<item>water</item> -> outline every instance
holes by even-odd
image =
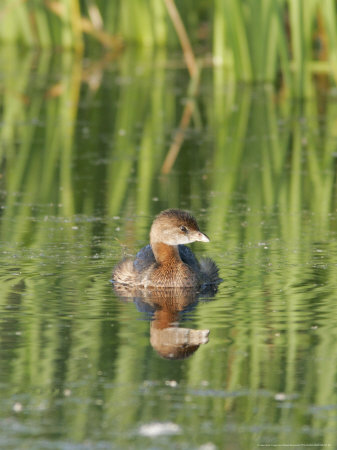
[[[186,102],[188,78],[183,68],[174,69],[176,58],[161,53],[135,54],[130,50],[114,58],[78,60],[67,54],[20,54],[2,48],[0,59],[1,137],[0,314],[0,447],[8,449],[109,449],[114,448],[253,449],[277,445],[336,447],[337,406],[336,287],[337,272],[336,209],[336,100],[333,90],[302,102],[279,97],[270,86],[235,86],[212,69],[203,69],[198,100],[180,152],[171,172],[164,177],[160,170],[179,123]],[[214,296],[189,297],[186,293],[174,294],[175,308],[159,313],[152,299],[122,298],[112,289],[111,272],[117,261],[148,243],[148,232],[154,215],[169,206],[191,210],[212,242],[192,244],[195,254],[213,257],[224,280]],[[190,350],[175,360],[176,344],[165,358],[159,354],[167,340]],[[165,332],[167,318],[178,326]]]

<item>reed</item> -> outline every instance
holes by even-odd
[[[313,74],[328,74],[335,82],[337,78],[337,15],[335,2],[331,0],[321,2],[317,0],[298,1],[282,0],[265,0],[260,2],[236,0],[215,0],[207,9],[202,1],[178,3],[167,2],[171,9],[167,11],[164,2],[150,1],[112,1],[107,3],[98,1],[86,2],[63,0],[56,2],[33,2],[33,7],[28,8],[28,3],[20,0],[5,0],[0,8],[0,19],[4,25],[0,31],[0,42],[20,43],[26,46],[71,48],[81,51],[85,45],[89,50],[94,41],[106,48],[120,48],[121,39],[127,44],[133,43],[140,46],[151,47],[160,46],[177,47],[179,43],[175,32],[176,22],[167,12],[177,8],[193,47],[197,48],[202,40],[207,51],[211,50],[213,63],[226,71],[232,70],[237,80],[265,82],[276,82],[281,76],[284,84],[292,94],[300,97],[310,95],[310,80]],[[207,20],[207,30],[203,25]]]

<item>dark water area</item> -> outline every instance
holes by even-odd
[[[176,55],[126,50],[122,55],[80,60],[70,54],[21,53],[12,48],[0,50],[0,285],[0,447],[8,449],[109,449],[113,448],[180,449],[253,449],[276,446],[337,448],[337,199],[336,195],[337,101],[335,89],[320,90],[313,82],[312,96],[304,100],[289,99],[286,91],[276,92],[272,85],[239,86],[221,69],[203,68],[199,90],[179,154],[167,176],[160,173],[188,100],[188,75]],[[166,293],[171,308],[156,308],[156,299],[115,292],[111,283],[112,268],[123,256],[132,255],[149,242],[148,234],[154,215],[167,207],[190,210],[212,242],[191,244],[196,256],[209,256],[218,264],[223,281],[214,295],[189,296],[186,292]],[[187,350],[179,359],[170,359],[161,352],[167,344]]]

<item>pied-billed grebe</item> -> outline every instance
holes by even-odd
[[[207,284],[219,283],[218,268],[210,258],[205,258],[198,261],[191,250],[184,245],[196,241],[209,242],[209,238],[200,231],[195,218],[185,211],[174,209],[169,209],[160,213],[153,222],[150,233],[150,244],[139,251],[134,260],[130,259],[124,260],[117,265],[113,274],[114,282],[133,286],[154,287],[197,287]]]

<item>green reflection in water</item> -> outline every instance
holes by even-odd
[[[164,178],[159,172],[182,111],[189,79],[165,54],[125,52],[119,60],[81,61],[66,53],[54,56],[27,54],[4,48],[0,55],[1,148],[0,303],[0,357],[1,445],[7,448],[42,448],[74,446],[100,448],[123,447],[194,448],[211,442],[217,448],[257,448],[258,444],[327,444],[336,448],[336,316],[336,197],[335,192],[336,98],[321,94],[302,103],[281,100],[269,86],[246,87],[222,81],[223,74],[206,70],[202,76],[198,110],[172,173]],[[181,328],[210,331],[209,342],[200,346],[190,358],[178,361],[162,360],[151,346],[149,315],[138,310],[133,302],[121,301],[113,292],[109,281],[113,265],[123,256],[145,246],[152,217],[167,206],[191,209],[212,242],[193,246],[197,254],[210,255],[218,264],[224,281],[213,299],[202,298],[179,316]],[[176,424],[176,428],[165,425],[160,436],[150,438],[144,426],[157,421]]]

